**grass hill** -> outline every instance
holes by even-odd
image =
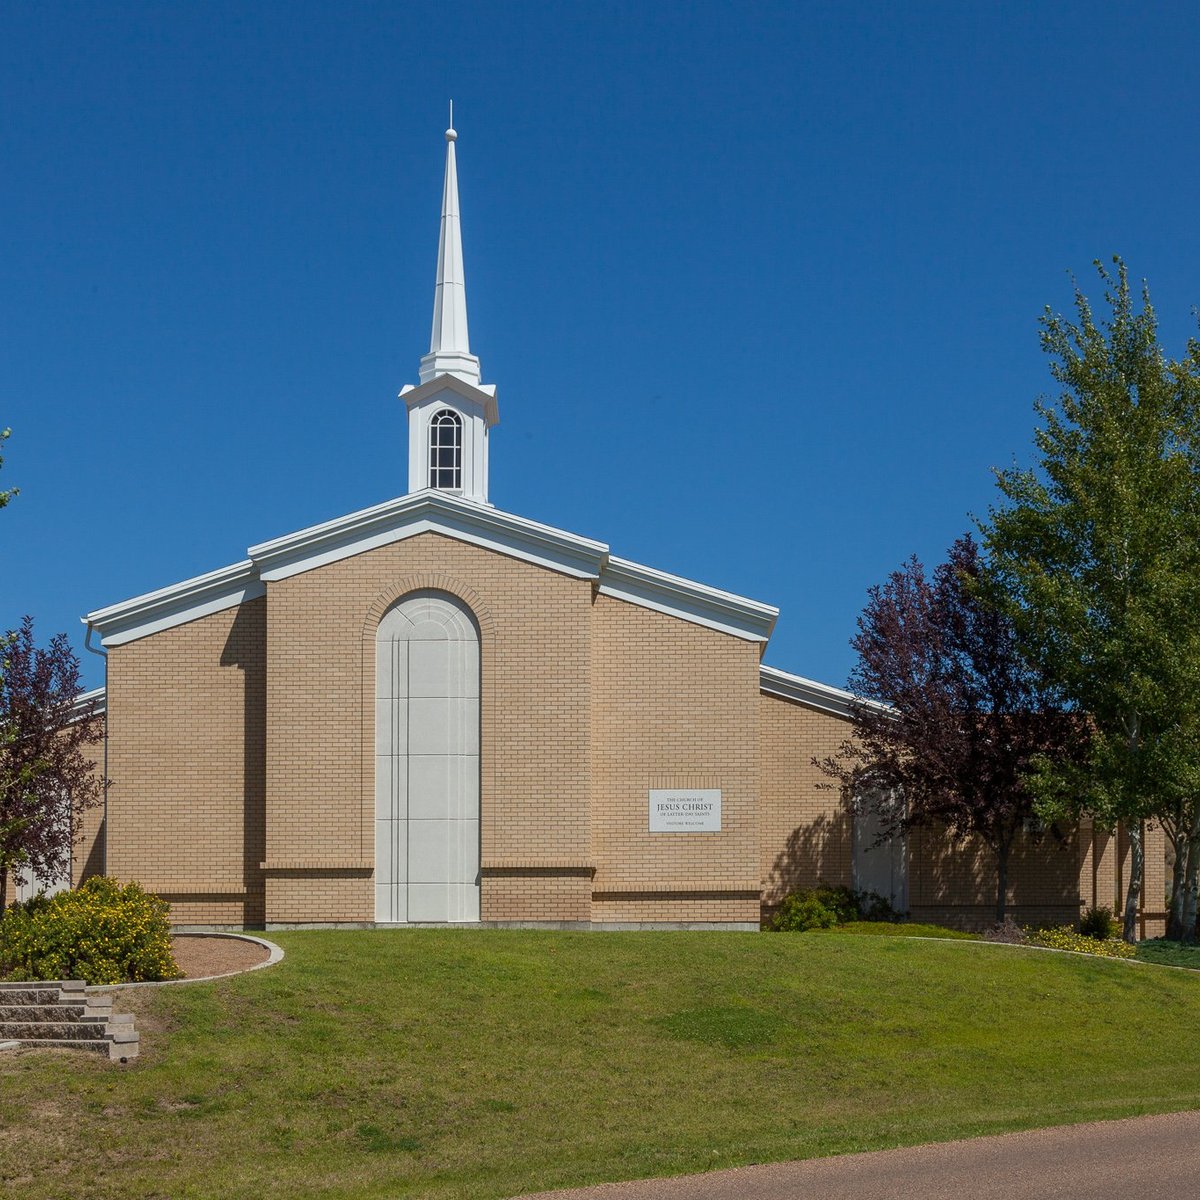
[[[503,1197],[535,1189],[885,1147],[1052,1124],[1200,1107],[1200,976],[1173,970],[974,943],[819,935],[414,930],[272,934],[288,952],[282,965],[224,981],[126,992],[121,1007],[136,1007],[144,1056],[128,1068],[53,1052],[0,1056],[0,1192],[27,1196],[148,1197]]]

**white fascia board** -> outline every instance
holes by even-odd
[[[105,687],[101,687],[81,694],[74,699],[72,710],[72,720],[77,720],[90,712],[96,715],[103,715],[106,711],[106,691]]]
[[[498,405],[495,385],[475,386],[450,374],[441,374],[419,386],[406,386],[399,395],[409,410],[448,388],[467,401],[476,405],[482,410],[486,424],[490,428],[498,423]]]
[[[115,647],[263,596],[266,592],[253,562],[246,560],[209,573],[89,613],[81,619],[85,625],[93,626],[100,634],[103,647]]]
[[[606,595],[750,641],[767,642],[780,611],[775,607],[615,557],[609,557],[600,576],[599,592]]]
[[[760,669],[760,689],[763,693],[788,699],[836,716],[847,718],[852,717],[854,707],[874,709],[884,713],[892,712],[889,707],[874,701],[864,700],[845,690],[764,665]]]
[[[607,545],[440,491],[430,489],[408,495],[250,548],[248,552],[264,583],[279,580],[425,532],[439,533],[578,578],[597,579],[608,553]]]

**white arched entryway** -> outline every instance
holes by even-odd
[[[383,923],[432,922],[471,922],[479,920],[480,804],[480,648],[477,627],[469,609],[454,597],[437,591],[420,591],[403,598],[385,613],[379,625],[376,642],[376,725],[375,748],[376,804],[376,921]]]

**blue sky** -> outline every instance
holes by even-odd
[[[81,613],[240,559],[247,545],[402,494],[406,485],[405,427],[397,395],[428,345],[447,97],[455,102],[472,347],[500,392],[501,424],[493,433],[491,499],[502,508],[609,542],[614,553],[781,606],[766,662],[840,685],[852,664],[848,642],[867,589],[914,551],[931,563],[995,496],[989,468],[1030,457],[1034,399],[1051,386],[1036,334],[1040,311],[1070,306],[1070,271],[1096,292],[1090,261],[1119,252],[1150,283],[1169,351],[1183,348],[1200,294],[1195,78],[1200,12],[1193,4],[304,4],[8,4],[0,4],[0,419],[13,430],[0,483],[23,491],[0,516],[0,628],[32,612],[41,638],[64,628],[82,645]],[[102,681],[100,660],[83,656],[87,683]]]

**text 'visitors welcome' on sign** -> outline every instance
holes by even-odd
[[[721,802],[722,794],[720,789],[695,789],[689,790],[649,789],[649,832],[713,832],[721,830]]]

